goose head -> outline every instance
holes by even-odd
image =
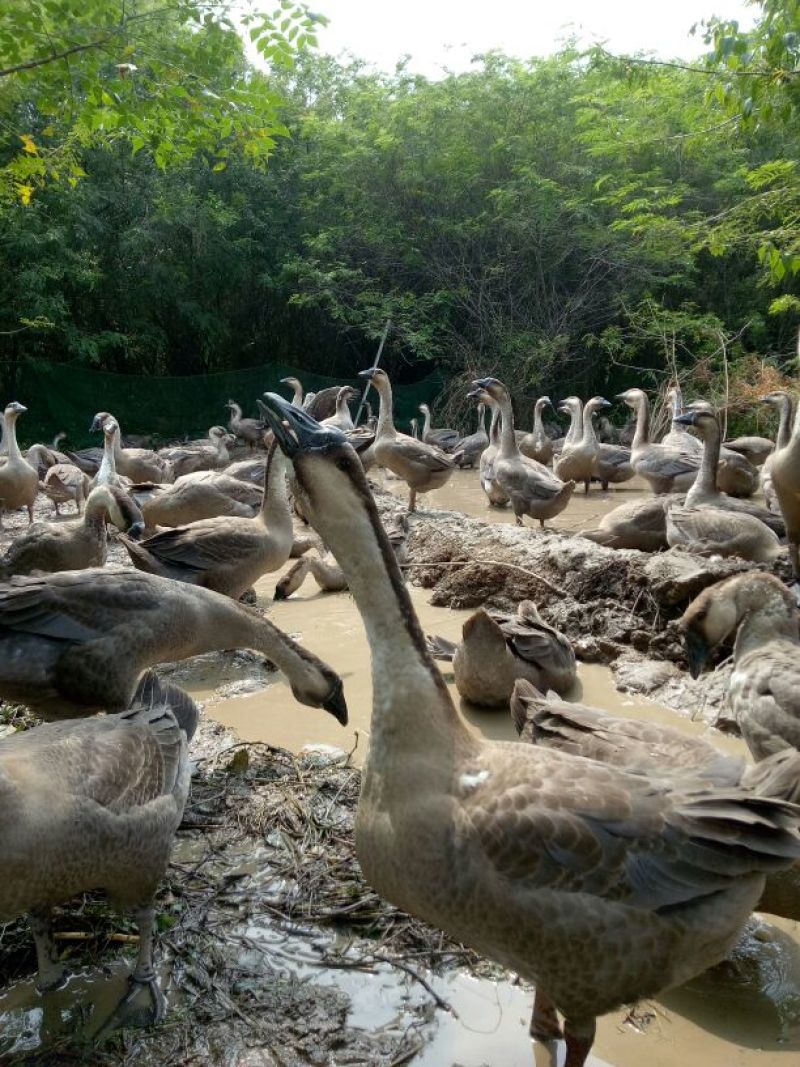
[[[101,411],[96,413],[90,426],[90,432],[98,432],[103,431],[106,421],[114,418],[109,412]]]
[[[759,398],[760,402],[778,407],[783,404],[789,394],[783,390],[776,390],[764,395]]]
[[[553,406],[552,402],[549,396],[544,395],[538,398],[535,405],[535,409],[541,412],[545,406]]]
[[[573,395],[566,398],[558,404],[557,409],[560,413],[572,415],[574,413],[580,411],[581,406],[581,402],[578,397]]]
[[[616,395],[615,399],[621,400],[636,412],[646,401],[647,397],[643,390],[636,388],[632,388]]]
[[[611,403],[602,396],[594,396],[586,403],[585,407],[591,410],[592,412],[611,407]]]
[[[114,417],[104,413],[105,417],[99,427],[102,431],[106,439],[113,440],[119,431],[119,425]]]
[[[379,393],[386,390],[390,385],[390,381],[388,376],[382,368],[369,368],[359,372],[358,376],[367,379],[368,382],[373,385]]]
[[[280,384],[284,384],[288,386],[293,389],[298,389],[301,385],[298,379],[292,376],[288,376],[280,379]]]
[[[4,412],[5,416],[15,420],[19,415],[27,412],[27,407],[16,401],[12,401],[5,407]]]
[[[702,407],[690,406],[680,415],[672,419],[675,424],[696,429],[703,438],[715,428],[719,429],[719,424],[716,415],[706,410]]]
[[[486,377],[474,380],[471,384],[475,388],[485,391],[494,400],[499,402],[505,399],[508,395],[508,391],[502,382],[493,377]]]
[[[679,626],[683,636],[686,654],[692,676],[698,678],[713,650],[734,632],[746,615],[767,605],[776,616],[786,614],[790,620],[796,620],[796,610],[791,592],[773,575],[751,571],[728,578],[707,588],[694,599],[682,616]]]
[[[145,521],[142,513],[136,501],[125,491],[117,487],[109,485],[101,485],[92,490],[90,497],[95,494],[99,495],[101,500],[105,507],[108,517],[115,527],[125,533],[134,540],[138,540],[142,535],[145,529]]]

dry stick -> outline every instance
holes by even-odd
[[[466,567],[475,564],[481,564],[492,566],[503,567],[539,581],[559,597],[566,597],[567,593],[550,582],[541,575],[522,567],[502,561],[477,558],[472,560],[458,561],[424,562],[414,563],[403,563],[400,569],[438,567]]]

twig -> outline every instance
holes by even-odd
[[[477,558],[472,560],[408,563],[401,564],[401,569],[439,567],[445,568],[452,567],[466,567],[478,564],[501,567],[517,572],[538,581],[544,585],[559,597],[566,597],[567,593],[550,582],[542,576],[525,568],[499,560]]]

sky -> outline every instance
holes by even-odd
[[[552,53],[565,38],[576,33],[584,43],[604,41],[613,53],[652,52],[659,57],[692,59],[704,50],[701,36],[689,37],[690,26],[711,14],[738,19],[743,26],[750,26],[758,9],[742,0],[668,0],[656,4],[645,0],[483,0],[352,0],[311,0],[309,7],[329,17],[330,25],[318,32],[320,49],[329,54],[351,53],[381,70],[392,71],[399,58],[406,54],[411,56],[410,70],[432,77],[442,76],[445,69],[462,71],[468,68],[472,56],[495,48],[521,58]]]

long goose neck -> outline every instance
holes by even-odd
[[[509,394],[505,391],[498,402],[501,417],[500,432],[500,452],[506,458],[512,457],[519,454],[514,431],[514,421],[512,404]]]
[[[209,650],[224,650],[231,647],[249,648],[263,654],[290,678],[300,674],[312,658],[304,649],[265,618],[227,600],[223,600],[211,609],[209,623],[203,630],[211,639],[202,643]]]
[[[110,509],[115,503],[112,495],[105,486],[93,489],[86,501],[84,508],[83,522],[84,526],[95,531],[104,529],[106,517]]]
[[[302,385],[299,380],[295,380],[293,387],[293,395],[291,403],[294,407],[302,408],[304,395],[304,391]],[[241,417],[241,410],[238,415]]]
[[[787,606],[780,598],[773,596],[761,605],[752,609],[744,615],[739,627],[734,644],[734,662],[738,662],[743,655],[757,650],[770,641],[777,639],[787,640],[796,644],[800,643],[796,616],[794,610],[787,610]]]
[[[104,434],[103,458],[98,473],[98,478],[101,482],[105,479],[100,475],[107,477],[116,475],[116,461],[115,463],[118,429],[111,435]]]
[[[714,419],[705,423],[703,427],[703,448],[700,468],[695,480],[686,495],[686,506],[693,506],[704,498],[716,496],[718,492],[716,483],[721,444],[721,434],[718,422]]]
[[[593,421],[593,415],[596,409],[590,402],[585,405],[582,417],[582,435],[581,444],[591,446],[597,446],[598,443]]]
[[[393,401],[391,384],[387,378],[381,380],[379,384],[375,384],[379,397],[379,407],[378,422],[376,430],[376,438],[397,436],[393,418]]]
[[[500,411],[499,407],[496,403],[491,406],[491,415],[489,431],[489,436],[490,444],[496,448],[499,448],[500,429],[499,425],[500,415]]]
[[[632,444],[632,451],[636,451],[650,443],[650,410],[649,401],[646,395],[642,394],[638,401],[636,409],[636,427]]]
[[[541,400],[537,400],[534,410],[534,418],[533,431],[535,435],[541,436],[544,434],[544,430],[542,418],[542,413],[544,405]]]
[[[16,433],[16,424],[17,416],[16,412],[11,412],[3,415],[4,437],[4,442],[6,446],[9,462],[19,461],[23,459],[18,443]]]
[[[429,407],[425,405],[420,408],[424,418],[422,433],[422,439],[424,442],[426,435],[431,431],[431,416]]]
[[[319,504],[313,507],[314,528],[333,549],[363,619],[371,651],[373,686],[373,716],[368,767],[408,783],[414,767],[401,756],[405,752],[430,762],[432,751],[442,758],[442,769],[458,744],[476,745],[475,737],[456,710],[439,671],[426,650],[426,644],[395,557],[362,472],[353,470],[343,487],[341,478],[322,485]]]
[[[682,392],[678,386],[673,389],[673,410],[672,414],[673,420],[682,414],[683,410]]]
[[[260,520],[273,534],[283,534],[288,530],[291,536],[292,522],[287,490],[287,469],[285,457],[276,444],[273,444],[266,461],[264,488],[259,515]]]
[[[570,414],[570,425],[565,440],[565,446],[573,445],[581,440],[582,433],[581,432],[582,427],[583,409],[579,399],[571,409]]]
[[[776,450],[784,448],[789,442],[792,430],[791,424],[792,414],[792,401],[789,395],[786,394],[781,397],[781,403],[779,409],[779,424],[776,439]]]

